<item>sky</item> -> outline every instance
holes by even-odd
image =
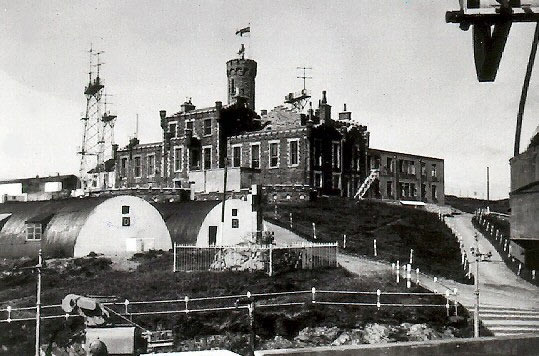
[[[312,91],[314,107],[324,89],[336,115],[345,102],[355,121],[368,126],[371,135],[371,147],[445,158],[445,194],[483,198],[486,194],[486,166],[490,167],[490,193],[492,199],[507,198],[510,184],[509,160],[513,152],[515,124],[520,95],[533,35],[533,24],[515,24],[511,30],[496,81],[492,83],[477,83],[473,58],[471,31],[461,31],[456,24],[445,24],[445,11],[458,9],[458,1],[420,0],[371,1],[367,0],[329,1],[266,0],[252,1],[216,0],[194,1],[9,1],[0,1],[0,179],[53,174],[77,174],[80,162],[76,153],[82,139],[82,118],[86,103],[83,93],[89,67],[89,47],[103,51],[101,72],[112,109],[118,114],[115,130],[116,142],[124,147],[135,132],[137,113],[139,117],[138,137],[142,143],[160,141],[159,110],[175,113],[188,96],[197,107],[213,106],[216,100],[226,102],[226,61],[236,57],[241,41],[234,31],[251,24],[247,55],[258,62],[256,82],[256,111],[282,105],[285,94],[302,89],[298,66],[313,67],[306,85]],[[537,72],[532,77],[524,119],[521,148],[525,148],[538,124],[539,99]]]

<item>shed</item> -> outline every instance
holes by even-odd
[[[211,245],[228,246],[251,240],[257,231],[257,210],[253,208],[251,194],[245,199],[227,199],[225,205],[224,223],[221,222],[223,204],[222,201],[195,201],[168,203],[157,203],[153,204],[161,214],[167,225],[173,243],[184,245],[194,245],[202,247]]]
[[[49,201],[4,203],[0,205],[0,216],[4,216],[4,222],[0,222],[0,257],[32,257],[37,255],[38,249],[42,248],[45,257],[78,257],[87,255],[91,252],[107,255],[128,255],[153,249],[169,250],[172,246],[168,230],[158,211],[150,204],[141,198],[130,196],[118,196],[114,197],[105,197]]]

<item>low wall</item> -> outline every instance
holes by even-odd
[[[390,344],[376,345],[357,345],[322,347],[298,349],[266,350],[255,352],[255,356],[271,355],[324,356],[354,356],[358,355],[367,356],[397,356],[401,355],[414,356],[429,356],[433,355],[442,356],[463,355],[516,356],[529,356],[536,355],[539,348],[539,335],[523,335],[500,337],[485,337],[478,339],[461,339],[439,340],[420,342],[406,342]]]

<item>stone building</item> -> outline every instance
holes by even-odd
[[[414,158],[418,166],[415,176],[416,180],[411,184],[412,174],[398,174],[399,180],[393,180],[391,194],[387,194],[388,174],[380,174],[381,193],[369,195],[396,199],[407,198],[424,186],[424,200],[443,203],[443,160],[383,151],[369,151],[369,133],[366,126],[355,123],[345,104],[342,112],[332,116],[332,108],[324,91],[316,109],[310,108],[303,113],[281,105],[269,111],[261,110],[259,115],[255,110],[255,79],[258,67],[254,60],[241,58],[228,61],[226,65],[228,85],[228,101],[226,105],[218,100],[213,107],[196,108],[190,99],[182,104],[180,111],[169,115],[162,109],[159,114],[163,136],[160,142],[141,144],[135,138],[125,147],[116,151],[116,185],[120,188],[192,188],[197,195],[221,192],[224,188],[226,171],[226,191],[237,192],[248,189],[253,184],[262,184],[266,196],[270,201],[289,200],[304,200],[323,194],[353,197],[369,173],[369,157],[389,154],[398,157],[408,168],[410,159]],[[420,175],[422,161],[429,173],[426,177]]]
[[[410,200],[441,204],[443,205],[445,201],[444,190],[444,160],[437,158],[416,155],[382,150],[372,148],[368,148],[367,165],[371,170],[374,169],[379,170],[379,176],[369,194],[374,197],[385,199]]]

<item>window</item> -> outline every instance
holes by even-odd
[[[406,173],[405,169],[405,165],[403,160],[399,160],[398,163],[399,173],[404,173],[402,174]]]
[[[315,166],[319,166],[318,167],[322,166],[322,144],[321,140],[317,139],[315,139],[314,150],[315,162]]]
[[[129,214],[130,210],[130,206],[122,206],[122,214]]]
[[[393,186],[391,181],[388,181],[386,184],[387,195],[388,197],[392,197],[393,195]]]
[[[141,176],[142,171],[141,168],[141,158],[142,157],[138,156],[134,158],[134,174],[135,178],[140,178]]]
[[[339,189],[340,185],[340,175],[338,174],[334,174],[332,177],[332,185],[333,189]]]
[[[432,177],[437,177],[437,168],[436,164],[432,164]]]
[[[206,171],[207,170],[211,169],[211,146],[209,147],[204,147],[203,150],[203,167]]]
[[[269,156],[270,154],[269,161],[269,167],[272,168],[278,167],[279,163],[279,143],[277,142],[270,142],[269,145]]]
[[[190,161],[191,169],[195,170],[199,170],[200,168],[200,150],[198,149],[191,149],[190,152]]]
[[[122,217],[122,226],[130,226],[130,217]]]
[[[410,194],[412,197],[416,197],[417,195],[417,189],[415,183],[410,183]]]
[[[299,151],[298,153],[299,140],[294,139],[296,140],[290,140],[289,143],[289,162],[288,162],[290,166],[297,166],[299,163],[299,155],[298,157]]]
[[[421,162],[420,164],[421,166],[421,174],[422,176],[426,176],[427,175],[426,170],[426,166],[425,162]]]
[[[339,169],[340,167],[340,142],[333,142],[332,145],[332,164],[334,169]]]
[[[408,162],[408,174],[412,175],[416,175],[416,169],[415,162],[411,160],[409,161]]]
[[[432,199],[434,201],[438,200],[437,199],[437,189],[436,185],[432,185],[431,187]]]
[[[232,216],[237,216],[238,214],[238,209],[232,209]]]
[[[421,184],[421,199],[425,199],[426,195],[426,184]]]
[[[323,184],[322,176],[321,172],[315,172],[314,177],[314,183],[315,187],[317,187],[322,188]]]
[[[176,137],[176,127],[177,127],[176,123],[171,123],[169,126],[169,132],[171,137]]]
[[[254,144],[252,145],[251,146],[251,168],[260,168],[260,144]]]
[[[26,239],[29,240],[41,240],[42,231],[42,227],[41,223],[27,223],[26,226]]]
[[[121,161],[121,166],[120,175],[124,177],[126,176],[127,168],[127,158],[122,158]]]
[[[355,145],[355,150],[356,154],[355,159],[355,163],[354,161],[355,166],[354,168],[359,171],[361,166],[361,153],[359,145]]]
[[[182,148],[180,147],[175,147],[174,150],[174,170],[177,172],[182,170]]]
[[[147,156],[147,175],[150,176],[154,176],[155,172],[155,157],[154,155],[151,155]]]
[[[393,159],[389,157],[386,160],[386,167],[388,172],[393,173]]]
[[[235,81],[232,77],[230,83],[231,88],[230,89],[230,91],[232,96],[234,96],[236,93]]]
[[[205,119],[204,122],[204,126],[203,124],[204,130],[204,135],[211,135],[212,133],[212,120],[210,119]]]
[[[241,146],[234,146],[233,149],[233,155],[232,166],[235,167],[240,167],[241,165]]]
[[[191,130],[193,130],[194,124],[194,123],[191,119],[190,121],[186,121],[186,129]]]
[[[232,228],[239,228],[239,219],[232,219]]]

